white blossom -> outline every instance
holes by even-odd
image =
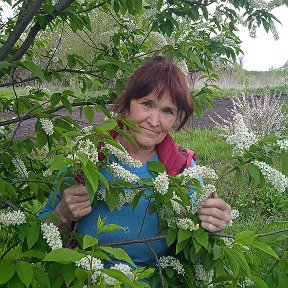
[[[1,226],[5,227],[11,225],[15,226],[16,225],[20,225],[25,223],[26,222],[26,218],[25,214],[21,211],[20,210],[16,211],[11,211],[7,210],[9,211],[1,211],[0,214],[0,228]]]
[[[137,279],[137,277],[135,273],[131,267],[126,264],[119,263],[114,265],[109,269],[114,269],[119,271],[126,275],[132,281],[136,281]],[[112,277],[106,274],[102,273],[102,275],[104,278],[106,284],[111,285],[115,285],[119,283],[119,281]]]
[[[134,159],[125,149],[120,143],[119,144],[124,151],[121,150],[114,146],[110,144],[106,144],[104,147],[108,149],[108,151],[116,157],[121,161],[126,163],[128,165],[135,168],[138,168],[142,166],[142,163],[138,160]]]
[[[112,162],[110,166],[109,166],[111,170],[116,177],[121,178],[128,182],[132,183],[136,183],[139,181],[139,177],[136,175],[127,170],[117,163],[113,162]]]
[[[28,178],[28,172],[26,167],[23,161],[23,160],[18,157],[14,158],[12,160],[13,165],[14,165],[21,176],[25,178]]]
[[[125,204],[131,204],[133,200],[137,193],[137,192],[128,190],[130,191],[124,191],[124,193],[120,193],[119,196],[119,201],[117,206],[117,210],[121,210]],[[97,192],[97,200],[100,201],[106,201],[106,191],[104,190],[100,190],[98,191]]]
[[[93,142],[88,139],[84,140],[81,140],[78,142],[77,151],[75,155],[75,159],[79,159],[77,153],[81,153],[87,155],[89,160],[96,164],[99,160],[98,157],[98,153],[97,148],[94,144]]]
[[[227,247],[231,248],[232,247],[234,243],[234,239],[232,238],[224,237],[220,237],[220,239],[224,242]]]
[[[91,133],[91,131],[93,127],[94,126],[91,125],[83,127],[80,131],[80,133],[86,135],[90,135]]]
[[[245,277],[246,278],[242,281],[243,282],[239,284],[242,286],[239,286],[244,288],[247,287],[255,285],[254,284],[254,282],[252,280]]]
[[[214,169],[209,168],[204,166],[202,166],[196,165],[198,166],[186,168],[183,172],[177,175],[178,178],[183,178],[183,182],[185,182],[192,179],[206,178],[216,180],[218,177]]]
[[[183,275],[185,274],[185,270],[184,270],[183,266],[178,259],[172,256],[161,256],[159,259],[159,263],[161,267],[161,268],[165,269],[167,267],[172,267],[179,275]]]
[[[169,186],[169,181],[168,176],[166,172],[161,172],[153,181],[154,186],[156,190],[156,191],[163,195],[167,193]]]
[[[204,266],[200,264],[196,264],[195,266],[194,264],[195,273],[195,277],[200,281],[208,282],[208,283],[212,281],[214,274],[214,270],[211,270],[208,272],[205,271]]]
[[[237,219],[240,215],[239,211],[236,209],[232,209],[231,212],[231,218],[229,223],[228,226],[232,226],[233,222],[233,220]]]
[[[177,219],[176,223],[177,227],[182,229],[185,230],[193,231],[199,229],[199,224],[195,224],[192,219],[188,218],[181,218]]]
[[[288,151],[288,139],[284,139],[282,140],[277,140],[277,144],[280,148],[280,150]]]
[[[89,271],[94,271],[105,268],[104,267],[104,266],[100,259],[93,257],[89,255],[75,262],[75,265]]]
[[[46,118],[40,118],[39,120],[43,129],[48,136],[49,136],[53,135],[54,131],[53,129],[53,125],[52,121]]]
[[[233,152],[235,155],[240,154],[238,155],[243,155],[244,151],[249,149],[250,146],[258,141],[258,137],[252,131],[250,132],[246,125],[245,125],[243,117],[240,113],[237,113],[234,117],[233,121],[231,123],[230,130],[228,134],[223,136],[226,138],[226,142],[232,145],[234,145]]]
[[[43,238],[46,239],[48,246],[53,250],[57,249],[62,248],[62,242],[59,230],[53,223],[42,223],[41,226],[41,230],[43,234]]]
[[[180,205],[178,201],[179,201],[182,199],[178,196],[177,196],[175,191],[173,191],[173,196],[171,200],[170,200],[174,211],[176,214],[180,214],[183,209],[182,205]]]
[[[46,178],[50,177],[52,174],[52,170],[48,168],[47,170],[43,171],[43,176]]]
[[[189,71],[186,61],[183,59],[181,59],[175,62],[175,63],[177,66],[185,76],[188,76],[189,72]]]
[[[265,179],[279,191],[282,192],[284,192],[288,186],[288,178],[283,174],[281,172],[270,166],[266,163],[255,160],[253,163],[254,164],[259,168]]]
[[[216,188],[215,185],[211,184],[207,184],[203,187],[201,195],[200,194],[198,202],[202,202],[200,201],[207,199],[212,193],[216,192]]]
[[[0,135],[5,135],[5,127],[4,126],[0,126]]]

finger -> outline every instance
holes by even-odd
[[[201,224],[202,228],[210,232],[217,232],[222,230],[210,223],[202,222],[201,222]]]
[[[73,211],[72,215],[71,216],[73,219],[73,221],[76,221],[88,214],[91,213],[92,209],[90,205],[86,207],[83,207],[80,209],[75,210],[77,211]]]
[[[223,200],[220,198],[209,198],[204,201],[201,202],[202,207],[206,208],[210,208],[214,207],[219,209],[223,211],[230,210],[231,210],[230,206]]]
[[[231,216],[231,214],[229,210],[226,210],[224,211],[214,207],[212,208],[201,208],[198,210],[198,214],[201,215],[206,216],[210,216],[216,218],[221,221],[225,222],[226,224],[226,225],[230,222]]]
[[[88,195],[88,193],[86,187],[82,185],[77,185],[70,187],[64,190],[64,195],[78,195],[76,196]]]
[[[218,228],[216,229],[219,230],[224,230],[226,228],[227,224],[227,223],[223,221],[218,219],[219,218],[215,218],[211,216],[205,215],[199,215],[199,218],[201,221],[202,222],[210,224]]]
[[[215,198],[218,198],[218,194],[215,190],[215,192],[213,192],[207,197],[209,198],[213,198],[211,199]]]

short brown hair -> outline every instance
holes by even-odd
[[[177,106],[178,110],[179,125],[176,130],[180,130],[184,126],[193,112],[192,97],[189,90],[188,82],[185,75],[181,71],[174,63],[161,56],[157,56],[152,58],[146,63],[135,71],[130,80],[127,87],[122,95],[117,98],[115,102],[115,111],[119,113],[124,113],[125,111],[129,111],[131,100],[135,99],[139,99],[146,96],[153,91],[159,100],[167,90],[169,92],[173,103]]]

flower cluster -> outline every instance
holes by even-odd
[[[113,162],[112,162],[110,166],[109,166],[112,172],[116,177],[121,178],[126,181],[132,183],[136,183],[139,181],[139,177],[136,175],[127,170],[117,163]]]
[[[14,165],[21,176],[25,178],[28,178],[28,172],[26,167],[23,161],[23,160],[18,157],[14,158],[12,160],[13,165]]]
[[[108,149],[108,151],[116,157],[121,161],[126,163],[128,165],[135,168],[138,168],[142,166],[142,164],[140,161],[133,158],[131,156],[120,143],[119,144],[123,150],[123,151],[114,146],[110,144],[106,144],[104,147]]]
[[[190,218],[180,218],[178,219],[177,219],[176,223],[177,227],[182,229],[185,230],[193,231],[199,229],[199,224],[195,224]]]
[[[274,168],[268,165],[267,163],[254,160],[253,163],[254,164],[258,167],[266,180],[272,185],[280,192],[284,192],[288,186],[288,178],[280,172]]]
[[[195,272],[195,276],[199,281],[203,281],[209,283],[212,281],[214,274],[214,270],[210,270],[209,272],[206,272],[203,265],[199,264],[195,264],[197,265],[194,265]]]
[[[90,270],[94,271],[105,268],[104,267],[104,266],[100,259],[93,257],[89,255],[75,262],[75,265],[78,267],[80,267],[86,270]]]
[[[171,201],[171,202],[173,209],[176,214],[180,214],[183,209],[182,205],[180,205],[178,201],[179,201],[182,199],[178,196],[177,196],[175,191],[173,191],[173,196],[170,201]]]
[[[233,222],[233,220],[237,219],[240,215],[239,211],[236,209],[232,209],[231,212],[231,218],[229,223],[228,226],[232,226]]]
[[[133,200],[137,193],[137,192],[128,190],[130,191],[128,191],[119,194],[119,200],[118,204],[116,208],[119,210],[121,210],[125,204],[131,204]],[[106,191],[104,190],[100,190],[98,191],[97,192],[97,200],[100,201],[106,201]]]
[[[16,225],[20,225],[26,222],[26,217],[24,213],[22,211],[18,210],[19,211],[9,211],[5,213],[6,212],[1,211],[0,214],[0,228],[1,226],[5,227],[11,225],[15,226]]]
[[[41,226],[41,230],[43,234],[43,238],[46,239],[48,246],[53,250],[57,249],[62,248],[62,242],[59,230],[53,223],[42,223]]]
[[[277,140],[277,144],[280,148],[280,150],[288,151],[288,139],[284,139],[282,140]]]
[[[43,176],[46,178],[50,177],[52,174],[52,170],[51,170],[48,168],[47,170],[43,171]]]
[[[90,135],[91,133],[91,131],[93,127],[94,126],[91,125],[83,127],[80,131],[80,133],[86,135]]]
[[[228,135],[225,135],[226,139],[226,142],[232,145],[234,145],[233,152],[235,154],[243,155],[244,151],[248,149],[251,145],[256,143],[258,141],[258,137],[252,132],[250,132],[246,125],[245,125],[243,117],[244,116],[239,113],[234,116],[233,122],[231,123],[230,130]]]
[[[53,125],[52,121],[46,118],[40,118],[39,120],[43,129],[48,136],[49,136],[53,135],[54,131],[53,129]]]
[[[161,172],[153,181],[154,186],[156,190],[156,191],[163,195],[167,193],[169,186],[169,181],[168,176],[166,172]]]
[[[167,267],[171,267],[180,275],[184,275],[185,273],[185,271],[182,264],[181,264],[179,260],[172,256],[161,256],[159,259],[159,263],[161,267],[161,268],[165,269]]]
[[[187,168],[181,173],[176,176],[179,178],[183,178],[183,182],[189,181],[189,180],[193,179],[206,178],[216,180],[218,177],[214,169],[209,168],[204,166],[194,166],[196,167],[191,167]]]
[[[0,126],[0,135],[5,135],[5,127],[4,126]]]
[[[231,248],[232,247],[234,243],[234,239],[233,238],[221,237],[220,238],[228,248]]]
[[[81,153],[87,155],[89,160],[96,164],[98,161],[98,153],[97,148],[94,144],[93,142],[88,139],[84,140],[80,140],[78,143],[77,150],[77,152],[75,156],[76,159],[80,157],[77,156],[77,153]]]
[[[216,188],[215,185],[211,184],[208,184],[203,187],[201,195],[199,195],[199,199],[198,202],[202,202],[200,201],[207,199],[212,193],[216,192]]]
[[[113,265],[110,269],[114,269],[119,271],[126,275],[131,281],[136,281],[137,279],[137,277],[134,272],[133,269],[129,266],[125,264],[120,263],[118,264]],[[106,284],[111,285],[116,285],[120,282],[119,281],[110,276],[106,275],[107,274],[102,273],[102,275],[104,278]]]

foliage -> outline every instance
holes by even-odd
[[[1,111],[12,113],[11,119],[4,119],[0,124],[1,165],[0,176],[1,228],[6,234],[1,241],[0,284],[10,287],[62,287],[63,283],[68,287],[98,287],[115,286],[144,287],[155,286],[158,278],[163,286],[192,287],[206,285],[210,282],[224,286],[226,282],[236,288],[249,278],[259,287],[267,287],[260,273],[254,268],[260,263],[256,253],[264,253],[285,267],[287,250],[275,251],[253,231],[243,231],[236,234],[235,242],[229,244],[217,235],[210,235],[201,228],[194,210],[197,199],[189,197],[189,187],[194,187],[200,200],[205,191],[194,174],[189,177],[174,177],[166,175],[163,166],[150,164],[150,168],[156,179],[136,180],[136,185],[129,183],[130,178],[108,182],[99,171],[105,168],[115,173],[108,157],[103,161],[99,161],[100,152],[109,155],[108,143],[125,153],[108,132],[113,129],[133,142],[133,138],[119,126],[136,129],[135,124],[120,116],[117,122],[104,106],[122,92],[132,71],[153,54],[161,53],[174,60],[185,60],[190,71],[199,71],[206,84],[195,96],[196,113],[201,114],[203,105],[210,105],[211,90],[206,82],[218,78],[214,72],[213,59],[220,59],[224,64],[234,60],[241,51],[239,46],[240,40],[235,34],[238,24],[244,21],[253,32],[256,26],[263,25],[267,32],[276,18],[269,12],[278,3],[265,7],[254,6],[252,2],[234,1],[228,6],[222,1],[215,2],[214,8],[208,8],[213,2],[198,2],[174,0],[149,2],[122,0],[106,1],[32,0],[14,2],[14,15],[1,25],[0,75],[2,87],[13,86],[14,97],[0,97]],[[105,219],[98,218],[96,238],[78,235],[74,230],[60,238],[53,224],[56,220],[52,212],[45,218],[46,224],[38,218],[35,206],[44,203],[52,188],[55,196],[67,187],[84,180],[91,202],[98,201],[101,186],[106,189],[104,200],[111,211],[115,210],[121,195],[125,195],[123,187],[137,191],[131,204],[134,208],[141,197],[151,199],[150,212],[159,211],[162,239],[166,239],[169,246],[175,242],[177,257],[184,270],[184,277],[175,272],[169,265],[165,267],[158,266],[160,277],[152,267],[138,268],[123,249],[100,245],[97,239],[100,233],[110,233],[122,228],[113,224],[105,224]],[[95,9],[114,18],[115,27],[108,40],[96,42],[91,58],[67,51],[64,61],[55,61],[56,52],[60,45],[62,37],[52,36],[68,26],[75,32],[92,30],[90,12]],[[278,154],[277,142],[284,139],[271,136],[250,147],[243,155],[234,158],[234,169],[240,181],[244,169],[253,185],[263,185],[265,181],[256,165],[251,164],[254,159],[270,163],[275,155],[281,156],[283,173],[287,174],[284,164],[287,158],[287,150]],[[43,84],[56,79],[61,82],[69,81],[62,76],[69,73],[76,76],[81,89],[80,93],[67,89],[52,93],[38,89],[30,89],[19,96],[14,86],[35,80]],[[71,118],[74,107],[78,107],[89,122],[93,122],[96,110],[100,110],[108,117],[102,125],[81,130],[78,123]],[[28,135],[23,139],[15,139],[15,134],[26,119],[35,119],[35,135]],[[102,263],[111,259],[121,260],[131,266],[115,266],[106,270]],[[281,268],[276,276],[281,282],[287,276]],[[68,114],[58,118],[56,112],[64,108]],[[76,249],[68,249],[65,245],[72,245],[76,239],[79,245]],[[51,40],[57,38],[56,45],[49,46]],[[142,239],[146,245],[155,239]],[[93,97],[88,97],[87,90],[93,90]],[[163,188],[163,179],[170,182]],[[149,284],[140,280],[152,279]],[[144,189],[150,189],[151,193],[145,194]],[[4,1],[12,6],[11,0]],[[154,260],[159,264],[157,256]]]

